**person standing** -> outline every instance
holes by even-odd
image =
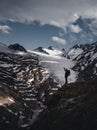
[[[70,70],[69,70],[65,68],[64,67],[65,75],[65,84],[68,84],[68,76],[70,76]]]

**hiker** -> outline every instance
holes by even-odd
[[[64,68],[65,72],[65,84],[69,83],[68,82],[68,76],[70,76],[70,70]]]

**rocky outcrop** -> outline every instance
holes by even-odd
[[[53,95],[51,99],[48,102],[48,109],[41,114],[40,117],[32,127],[32,129],[37,130],[75,130],[96,130],[97,128],[97,103],[96,105],[97,99],[97,81],[92,81],[88,82],[82,82],[65,85],[60,89],[58,91],[55,95]]]
[[[25,48],[17,43],[16,44],[12,44],[8,46],[9,49],[14,51],[18,51],[27,52]]]

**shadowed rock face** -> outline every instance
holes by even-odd
[[[44,47],[39,47],[33,50],[36,51],[46,54],[48,54],[48,55],[50,54],[46,52],[43,48]]]
[[[12,50],[17,51],[27,52],[25,48],[17,43],[16,44],[12,44],[7,47]]]
[[[72,69],[78,73],[77,80],[80,81],[86,81],[93,80],[97,79],[97,42],[90,44],[84,44],[76,45],[70,49],[70,51],[68,53],[68,57],[72,59],[75,63],[74,67]]]
[[[96,130],[97,128],[97,90],[97,81],[91,81],[89,82],[82,82],[65,85],[60,89],[59,88],[58,92],[49,99],[47,105],[48,103],[48,109],[40,115],[40,117],[37,121],[32,127],[32,129],[37,130],[75,130]]]
[[[39,66],[39,63],[38,56],[34,54],[27,53],[23,55],[8,53],[10,54],[6,53],[0,52],[0,129],[10,129],[10,130],[22,128],[24,129],[30,125],[32,125],[35,120],[36,120],[38,115],[46,108],[46,101],[50,95],[50,94],[54,93],[53,88],[58,88],[59,87],[57,83],[51,78],[47,72],[43,67]],[[37,79],[38,80],[34,81],[35,77],[34,76],[37,71]]]

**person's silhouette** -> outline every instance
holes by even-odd
[[[68,82],[68,76],[70,76],[70,70],[64,68],[65,72],[65,84],[69,83]]]

